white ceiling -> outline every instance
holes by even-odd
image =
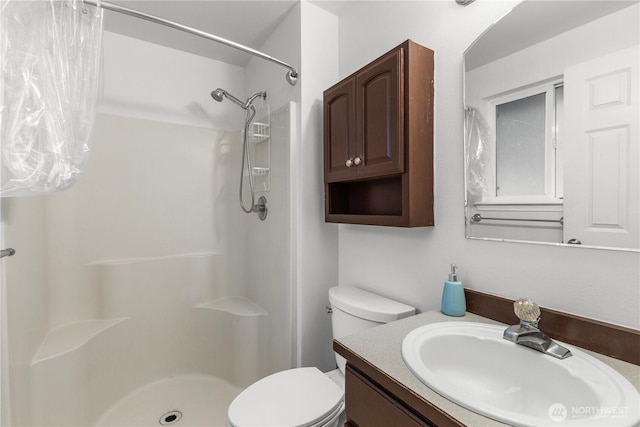
[[[172,21],[258,50],[263,43],[283,20],[298,0],[118,0],[111,0],[112,3]],[[181,31],[120,13],[107,10],[105,14],[105,30],[117,33],[237,65],[243,66],[250,60],[250,55],[233,48]],[[355,0],[314,0],[313,3],[335,14]]]
[[[258,50],[299,0],[111,0],[111,2],[194,28]],[[466,54],[465,59],[468,69],[510,54],[525,46],[542,41],[603,15],[610,13],[637,2],[639,0],[583,0],[557,1],[523,1],[509,15],[510,20],[504,20],[487,31]],[[114,32],[244,67],[251,55],[206,39],[158,24],[107,10],[105,14],[105,29]],[[344,9],[360,0],[309,0],[314,4],[338,16]],[[507,22],[515,22],[515,26],[508,26]]]
[[[465,54],[465,66],[467,70],[486,64],[527,47],[545,40],[624,8],[637,4],[639,0],[581,0],[557,1],[525,1],[519,4],[508,14],[478,38]]]

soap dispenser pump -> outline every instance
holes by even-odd
[[[451,271],[449,275],[449,280],[445,281],[442,297],[441,309],[444,314],[457,317],[464,316],[466,309],[466,303],[463,284],[458,280],[457,271],[457,267],[455,264],[451,264]]]

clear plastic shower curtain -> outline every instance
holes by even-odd
[[[44,195],[64,191],[75,183],[88,158],[99,85],[102,30],[102,9],[86,5],[80,0],[0,0],[0,196]]]
[[[488,151],[491,132],[488,124],[481,114],[477,109],[468,106],[465,110],[465,169],[467,193],[467,202],[470,204],[480,201],[488,194],[490,182],[494,180],[492,176],[491,162]]]

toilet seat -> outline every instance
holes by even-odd
[[[257,426],[265,427],[270,426],[311,427],[321,426],[339,415],[343,408],[344,392],[334,382],[315,367],[292,369],[275,373],[253,384],[239,394],[230,405],[228,411],[228,424],[234,427]]]

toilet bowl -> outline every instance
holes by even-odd
[[[228,411],[228,427],[262,426],[335,427],[344,406],[344,391],[328,377],[315,367],[294,369],[278,372],[266,377],[253,384],[243,391],[230,405]]]
[[[326,374],[314,367],[296,368],[275,373],[256,382],[241,392],[229,406],[227,414],[227,426],[232,427],[258,426],[263,427],[277,426],[304,427],[335,427],[344,423],[344,359],[336,354],[336,360],[339,368]],[[342,286],[331,288],[328,292],[332,310],[332,323],[333,337],[338,338],[384,323],[415,314],[415,308],[371,293],[358,288]]]

